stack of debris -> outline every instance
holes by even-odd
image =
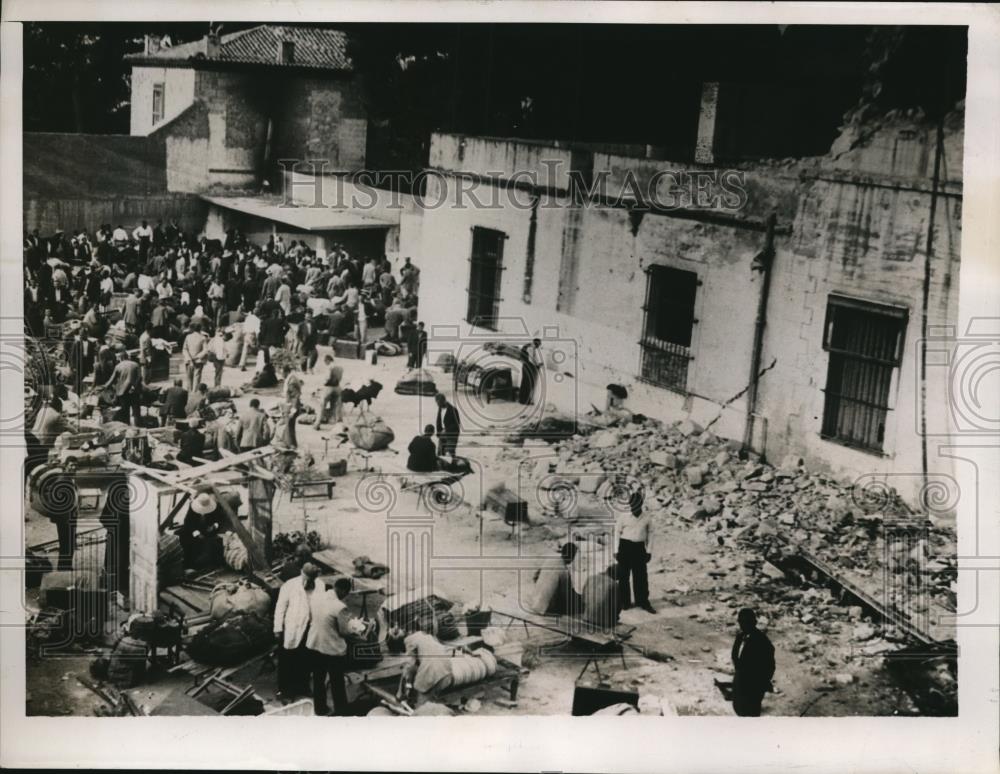
[[[956,538],[953,520],[913,513],[893,491],[884,487],[875,493],[840,483],[832,477],[805,469],[800,458],[788,457],[777,468],[763,462],[757,454],[742,451],[739,442],[723,440],[689,420],[669,425],[645,418],[566,439],[554,447],[560,461],[554,472],[583,481],[595,477],[641,483],[647,492],[646,503],[654,508],[654,521],[692,526],[711,534],[721,547],[750,549],[753,574],[761,579],[785,580],[786,573],[766,560],[781,565],[783,557],[802,553],[815,556],[870,580],[872,588],[883,590],[883,571],[897,576],[899,588],[921,589],[917,606],[930,602],[953,609],[956,573]]]

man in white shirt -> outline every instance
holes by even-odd
[[[184,363],[187,379],[187,388],[189,393],[193,393],[196,387],[201,381],[202,371],[207,355],[207,342],[200,325],[195,324],[185,338],[182,347],[182,358]]]
[[[224,334],[222,328],[217,328],[215,334],[209,342],[207,359],[214,367],[214,379],[213,383],[214,387],[220,387],[226,359],[226,350]]]
[[[240,370],[245,371],[246,363],[249,352],[252,347],[256,351],[258,344],[258,338],[260,331],[260,318],[255,314],[254,310],[250,310],[246,314],[243,324],[243,333],[244,337],[240,361]]]
[[[166,273],[160,275],[160,279],[155,288],[159,299],[164,300],[171,298],[173,295],[173,289],[167,278]]]
[[[644,497],[642,491],[633,491],[630,495],[629,511],[620,513],[616,521],[619,573],[622,592],[623,608],[638,607],[650,613],[656,613],[649,600],[647,565],[651,557],[650,553],[652,532],[650,516],[643,511]]]
[[[306,646],[310,653],[313,687],[314,715],[322,716],[330,714],[327,699],[327,680],[333,701],[333,714],[339,716],[345,715],[347,710],[347,699],[344,673],[347,662],[348,643],[344,635],[350,632],[349,626],[353,617],[343,601],[350,592],[352,584],[350,578],[342,577],[336,580],[332,590],[313,593],[309,598],[310,622],[306,637]]]
[[[140,226],[136,227],[133,231],[132,236],[138,246],[139,257],[143,261],[146,261],[153,237],[153,229],[149,226],[147,221],[143,220]]]
[[[281,283],[278,288],[275,294],[275,300],[281,307],[286,316],[291,313],[291,290],[286,278],[282,277]]]
[[[112,237],[112,241],[117,247],[121,247],[127,244],[129,240],[126,230],[120,225],[113,231]]]

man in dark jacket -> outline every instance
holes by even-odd
[[[182,419],[187,416],[186,409],[188,398],[188,392],[183,386],[183,380],[177,377],[174,381],[173,386],[167,389],[163,396],[163,407],[161,415],[161,425],[165,426],[175,420]]]
[[[284,346],[287,323],[282,317],[280,309],[275,309],[270,316],[261,321],[260,343],[263,348],[265,364],[270,363],[271,355],[271,348],[280,348]]]
[[[199,420],[193,416],[187,419],[188,427],[181,433],[179,441],[179,452],[177,456],[178,460],[190,465],[197,465],[201,464],[194,459],[198,457],[203,457],[205,446],[205,436],[198,429]]]
[[[771,681],[775,671],[774,648],[768,637],[757,628],[757,616],[751,608],[742,608],[738,614],[738,623],[740,631],[736,636],[732,651],[732,658],[734,666],[733,695],[733,706],[737,716],[760,717],[762,700],[765,693],[771,690]]]
[[[446,457],[455,457],[460,429],[460,419],[456,408],[448,402],[443,394],[437,393],[435,397],[438,409],[436,420],[436,429],[438,436],[438,444],[439,456]]]
[[[413,438],[408,447],[409,456],[407,462],[407,469],[416,472],[431,472],[437,470],[437,459],[433,437],[435,430],[434,425],[427,425],[424,429],[424,433]]]

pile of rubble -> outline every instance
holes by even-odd
[[[905,574],[912,590],[914,582],[936,603],[953,609],[956,572],[956,537],[953,525],[932,516],[914,514],[892,490],[860,491],[829,476],[807,470],[799,458],[786,458],[778,468],[762,462],[757,454],[742,451],[740,442],[723,440],[689,420],[668,425],[644,418],[584,435],[576,435],[554,446],[560,458],[555,473],[580,482],[596,476],[642,483],[656,522],[680,524],[708,532],[719,544],[761,557],[754,574],[779,581],[787,574],[773,565],[784,556],[805,552],[870,581],[870,588],[881,593],[888,557],[892,557],[890,573]],[[906,525],[904,530],[886,530],[889,523]]]

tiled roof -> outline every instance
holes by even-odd
[[[127,60],[136,61],[203,59],[209,61],[313,68],[317,69],[349,71],[353,69],[347,50],[347,34],[339,30],[277,25],[261,25],[253,28],[221,36],[219,50],[215,56],[209,57],[204,56],[204,40],[189,42],[148,54],[134,54],[125,56]],[[295,43],[292,61],[283,63],[279,62],[279,52],[283,40]]]

